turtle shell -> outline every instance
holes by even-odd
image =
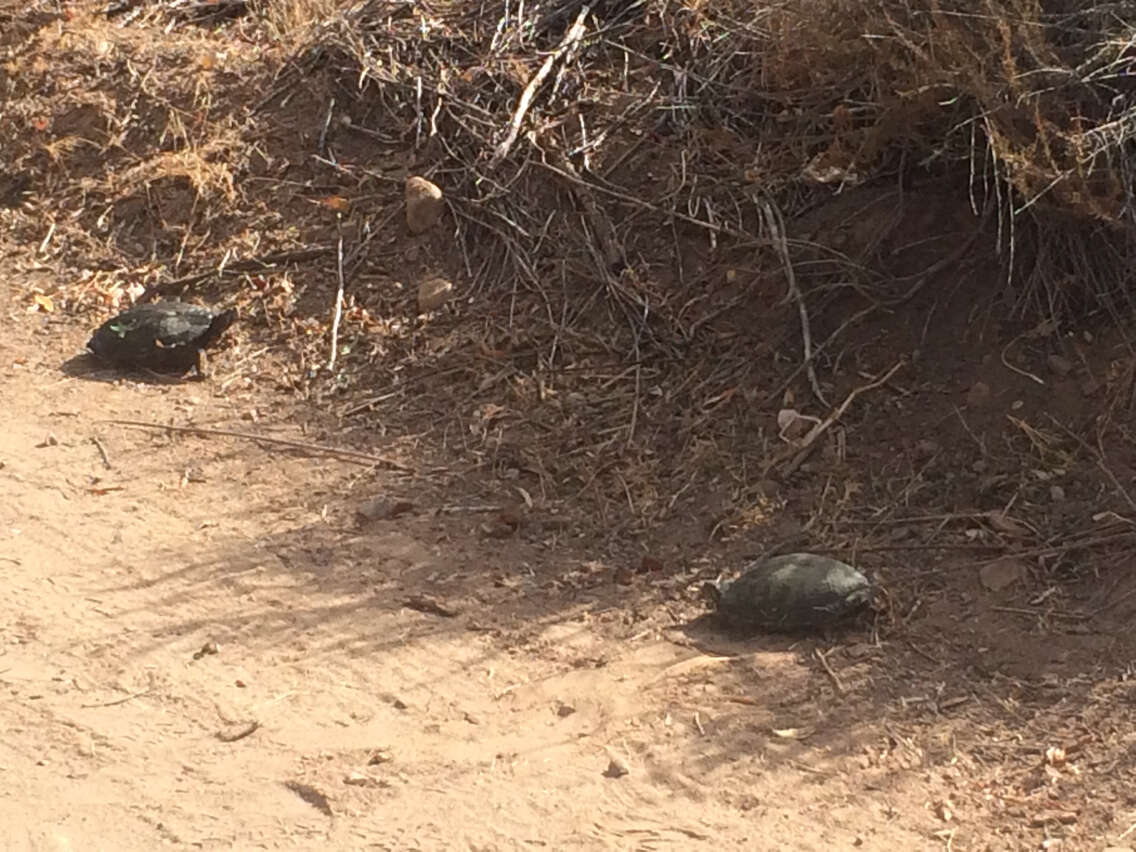
[[[204,307],[180,302],[158,302],[137,305],[107,321],[94,332],[86,347],[97,357],[120,367],[149,369],[156,372],[183,374],[198,364],[198,353],[213,344],[236,319],[236,312],[232,309],[216,313]]]
[[[852,566],[830,558],[806,553],[795,553],[768,558],[753,564],[735,580],[714,586],[718,614],[730,625],[787,631],[828,628],[864,609],[872,599],[872,587],[867,578]]]

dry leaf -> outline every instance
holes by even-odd
[[[341,196],[330,196],[320,199],[318,203],[327,209],[337,212],[347,212],[350,208],[350,200]]]
[[[33,298],[37,307],[44,313],[50,313],[54,312],[54,303],[52,297],[41,294],[34,294]]]

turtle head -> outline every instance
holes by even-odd
[[[237,320],[237,312],[235,308],[231,308],[217,314],[212,320],[206,333],[202,341],[202,346],[208,346],[220,338],[223,333]]]
[[[721,579],[721,574],[715,580],[703,582],[699,588],[699,597],[705,604],[714,609],[718,608],[721,598],[723,586]]]

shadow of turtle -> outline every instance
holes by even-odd
[[[736,656],[761,651],[789,651],[811,642],[830,646],[838,644],[854,644],[863,640],[863,632],[871,630],[870,619],[852,618],[821,628],[776,629],[732,622],[715,612],[706,612],[687,622],[675,625],[672,630],[683,637],[682,643],[716,656]]]
[[[202,380],[197,374],[189,375],[163,374],[140,368],[131,369],[107,364],[89,352],[82,352],[64,361],[60,366],[61,373],[70,377],[90,381],[110,384],[124,378],[129,378],[146,384],[161,385],[180,384],[184,382],[194,382]]]

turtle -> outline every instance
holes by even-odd
[[[720,618],[729,626],[786,632],[815,629],[825,630],[859,613],[869,605],[873,596],[873,588],[868,579],[854,567],[834,559],[809,553],[792,553],[759,560],[750,564],[736,580],[725,582],[712,582],[704,585],[703,590]]]
[[[205,375],[205,349],[215,343],[237,318],[235,308],[217,312],[204,307],[183,302],[166,301],[136,305],[103,323],[94,333],[87,344],[87,349],[98,358],[119,367],[147,369],[159,373],[183,375],[194,367],[200,377]]]

